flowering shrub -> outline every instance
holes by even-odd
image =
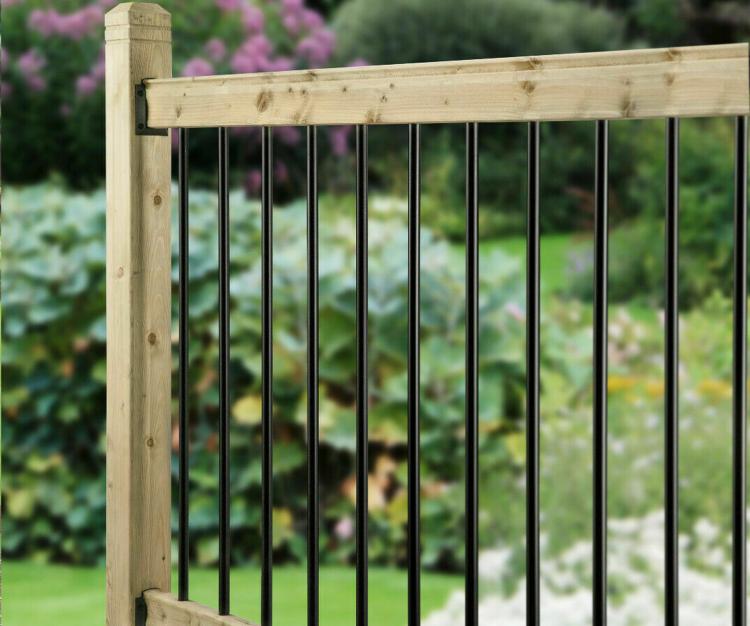
[[[657,511],[640,518],[611,519],[608,526],[608,563],[609,585],[608,622],[614,626],[646,626],[663,621],[664,605],[664,535],[663,512]],[[731,565],[724,555],[730,547],[729,537],[721,535],[719,528],[707,520],[700,520],[689,532],[680,536],[680,610],[681,622],[690,626],[721,626],[731,622]],[[591,625],[591,574],[592,552],[591,542],[579,542],[557,556],[544,558],[541,563],[541,617],[544,622],[561,626]],[[481,623],[490,626],[523,626],[526,622],[526,600],[525,585],[517,579],[510,594],[486,593],[480,602],[479,613]],[[512,554],[510,550],[501,548],[480,553],[480,579],[488,591],[492,584],[493,592],[506,573]],[[424,621],[425,626],[451,626],[461,622],[464,615],[465,597],[463,592],[455,591],[442,610],[435,612]]]
[[[42,0],[23,2],[3,0],[4,38],[0,59],[4,115],[13,133],[7,133],[6,150],[15,157],[6,162],[5,177],[11,181],[35,180],[52,170],[61,172],[74,184],[91,184],[101,179],[103,158],[103,96],[104,68],[103,29],[104,16],[117,0],[71,0],[50,5]],[[260,3],[249,0],[196,0],[187,4],[166,0],[161,4],[173,14],[175,74],[186,76],[199,76],[218,73],[247,73],[321,67],[330,62],[337,41],[321,14],[301,0],[276,0]],[[301,157],[285,153],[284,146],[296,146],[302,134],[295,128],[277,130],[282,165],[278,173],[283,179],[296,171]],[[243,140],[233,147],[232,163],[247,162],[255,153],[259,134],[236,129]],[[196,132],[195,169],[216,167],[210,159],[200,156],[214,153],[206,136]],[[339,155],[346,151],[348,130],[332,130],[332,148]],[[250,190],[254,189],[257,173],[251,168],[244,176]],[[51,151],[36,144],[61,146],[61,150]]]
[[[645,626],[663,621],[664,532],[663,527],[664,433],[663,314],[655,310],[610,307],[609,329],[608,538],[609,620],[617,626]],[[680,316],[680,491],[679,500],[681,621],[692,626],[717,626],[731,622],[731,508],[732,504],[731,419],[732,313],[730,303],[717,296],[698,309]],[[542,622],[562,626],[591,625],[592,491],[591,307],[574,301],[549,301],[542,305],[541,494],[542,572]],[[480,619],[483,624],[525,624],[524,545],[525,504],[523,480],[487,492],[480,504],[493,520],[484,531],[484,538],[494,537],[494,548],[480,554],[481,600]],[[465,595],[457,591],[445,606],[426,621],[427,626],[461,623]],[[525,461],[520,445],[519,466]]]

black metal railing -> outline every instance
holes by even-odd
[[[746,547],[747,475],[747,435],[746,420],[747,398],[747,189],[748,148],[747,143],[747,117],[738,117],[736,127],[734,229],[734,288],[733,403],[733,558],[732,593],[733,619],[735,626],[747,624],[747,551]]]
[[[526,467],[527,475],[526,550],[527,581],[526,593],[528,624],[537,626],[540,622],[540,550],[539,501],[540,479],[540,366],[539,362],[540,346],[539,338],[540,326],[540,195],[539,191],[540,175],[540,126],[538,122],[529,122],[528,134],[527,282],[527,314],[526,318],[527,364],[527,442]]]
[[[597,121],[595,134],[594,321],[593,348],[593,622],[598,626],[607,624],[607,334],[609,121]],[[665,364],[665,546],[665,625],[678,624],[678,528],[679,424],[678,420],[679,308],[678,296],[679,208],[679,119],[666,119]],[[746,556],[747,252],[747,117],[736,119],[734,225],[733,505],[732,594],[734,626],[746,626]],[[527,308],[527,500],[526,553],[527,625],[540,625],[540,526],[539,522],[540,432],[540,122],[528,123]],[[465,618],[467,626],[478,625],[478,442],[478,357],[479,325],[478,188],[479,124],[466,124],[466,387]],[[408,546],[408,625],[420,624],[420,499],[419,495],[420,251],[420,125],[408,125],[408,391],[407,406]],[[358,125],[356,135],[356,626],[368,624],[367,484],[368,466],[368,247],[368,126]],[[317,128],[307,127],[307,271],[308,294],[307,411],[308,449],[307,587],[308,626],[319,625],[319,418],[318,197]],[[262,379],[261,626],[272,625],[272,512],[273,440],[272,388],[273,326],[272,303],[273,266],[273,137],[271,127],[262,127],[261,255]],[[229,442],[229,217],[227,128],[218,129],[219,209],[219,614],[230,613]],[[189,599],[188,388],[188,131],[180,128],[178,156],[179,198],[179,477],[178,598]]]

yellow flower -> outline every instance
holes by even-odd
[[[646,382],[646,391],[651,397],[658,398],[664,396],[664,382],[660,380],[650,380]]]
[[[610,375],[608,378],[608,392],[615,392],[629,390],[637,384],[637,378],[628,376]]]
[[[732,393],[732,386],[723,380],[717,379],[703,379],[698,385],[698,393],[715,398],[722,398],[731,397]]]

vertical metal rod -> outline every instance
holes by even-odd
[[[408,196],[408,459],[408,626],[419,626],[420,622],[420,461],[420,424],[419,417],[420,383],[420,205],[421,198],[420,163],[420,126],[412,123],[409,127],[409,173]]]
[[[466,497],[465,510],[466,521],[465,626],[478,626],[478,353],[478,294],[479,290],[478,275],[479,270],[478,243],[478,123],[467,123],[466,128],[466,339],[466,371],[465,375],[466,393],[466,436],[466,472],[465,481]]]
[[[273,540],[272,536],[273,432],[273,312],[272,304],[273,266],[272,241],[273,237],[273,145],[272,128],[265,126],[262,130],[262,152],[261,175],[262,180],[261,251],[261,314],[262,330],[261,347],[262,443],[262,535],[261,626],[272,626],[272,560]]]
[[[189,592],[189,444],[188,421],[188,359],[189,355],[188,336],[189,306],[189,210],[189,196],[188,175],[189,171],[188,150],[188,129],[179,129],[178,169],[179,207],[179,309],[178,313],[179,343],[179,463],[178,490],[179,527],[178,536],[178,600],[188,600]]]
[[[747,626],[746,536],[746,507],[747,459],[746,436],[747,376],[747,222],[748,146],[747,141],[748,117],[737,117],[736,127],[735,200],[734,215],[734,331],[733,400],[733,543],[732,606],[734,626]]]
[[[307,243],[308,265],[308,360],[307,368],[308,402],[307,428],[308,432],[308,465],[307,576],[308,626],[318,626],[319,618],[319,471],[318,455],[319,451],[319,316],[318,231],[318,191],[317,168],[317,128],[311,125],[307,130]]]
[[[368,511],[368,358],[367,353],[368,315],[368,249],[367,152],[368,130],[366,125],[357,125],[356,130],[356,334],[357,370],[356,393],[356,589],[356,626],[368,626],[368,550],[367,533]]]
[[[594,458],[593,481],[593,623],[599,626],[605,626],[607,622],[607,318],[608,297],[607,292],[608,257],[608,140],[609,128],[608,121],[597,121],[596,126],[595,220],[594,335],[593,349],[594,353],[594,402],[593,418],[594,435],[593,448]]]
[[[679,324],[678,282],[679,226],[679,119],[670,117],[667,122],[666,157],[667,181],[665,230],[666,234],[665,267],[665,483],[665,626],[677,626],[679,621],[678,540],[678,489],[679,461],[678,453],[679,433],[678,410]]]
[[[527,626],[538,626],[540,622],[540,573],[539,478],[539,444],[540,422],[539,402],[540,384],[539,342],[540,322],[540,204],[539,179],[540,122],[530,122],[528,126],[528,194],[527,237],[527,327],[526,331],[527,353],[527,442],[526,469],[527,473],[526,516],[526,546]]]
[[[219,245],[219,473],[219,613],[226,616],[230,611],[230,584],[229,483],[229,316],[229,208],[228,185],[228,149],[226,128],[218,128],[219,156],[218,160],[219,178],[219,225],[218,229]]]

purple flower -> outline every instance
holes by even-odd
[[[99,58],[94,65],[91,70],[91,76],[98,81],[104,80],[105,74],[105,63],[103,58]]]
[[[199,57],[195,57],[187,62],[183,68],[182,75],[187,77],[204,76],[214,74],[214,66],[208,61]]]
[[[318,29],[314,34],[314,35],[322,45],[328,46],[332,52],[335,45],[336,40],[333,31],[326,29]]]
[[[324,21],[321,15],[317,11],[310,9],[305,9],[302,13],[302,23],[304,27],[310,30],[313,30],[324,27]]]
[[[257,128],[250,126],[239,126],[237,127],[231,127],[229,130],[231,136],[239,137],[250,138],[257,141]]]
[[[76,91],[79,96],[86,96],[90,95],[96,90],[99,85],[98,81],[89,74],[85,75],[79,76],[76,82]]]
[[[285,12],[293,12],[298,11],[304,8],[304,0],[281,0],[282,8]]]
[[[265,23],[265,18],[263,12],[257,7],[250,5],[243,5],[242,10],[242,17],[245,28],[249,31],[256,32],[260,32],[263,30]]]
[[[65,103],[60,106],[60,115],[65,118],[67,118],[71,115],[72,111],[72,109],[70,105],[66,103]]]
[[[300,17],[296,14],[285,14],[282,19],[282,23],[287,32],[293,35],[297,35],[300,31],[302,26]]]
[[[285,57],[278,57],[270,61],[264,69],[267,71],[272,71],[276,72],[283,71],[288,71],[294,68],[294,62],[291,58]]]
[[[329,140],[333,154],[340,157],[347,154],[349,145],[349,137],[351,130],[351,126],[334,126],[329,132]]]
[[[53,9],[44,10],[36,9],[29,14],[27,23],[29,28],[47,37],[53,35],[63,36],[78,41],[99,27],[103,22],[105,3],[88,5],[70,14],[62,14]]]
[[[27,26],[32,30],[36,31],[45,36],[49,36],[54,32],[50,17],[50,13],[58,13],[51,11],[47,11],[39,9],[34,9],[29,15],[27,19]]]
[[[204,48],[209,58],[215,62],[221,61],[225,56],[227,51],[224,42],[217,38],[212,38],[206,43]]]
[[[300,139],[300,132],[299,128],[291,126],[281,126],[275,129],[275,133],[281,142],[288,145],[296,145]]]
[[[260,189],[262,181],[262,176],[260,170],[256,169],[252,169],[248,174],[246,178],[245,185],[246,192],[250,195],[257,193]]]
[[[349,68],[350,67],[357,67],[368,66],[369,62],[366,60],[360,57],[359,57],[348,63]]]
[[[287,182],[289,179],[289,172],[287,167],[284,162],[278,161],[275,166],[274,171],[274,176],[277,181],[281,183]]]
[[[37,74],[32,74],[25,76],[25,83],[31,91],[35,92],[39,92],[43,91],[46,87],[46,80],[41,76]]]
[[[271,53],[272,49],[272,45],[269,39],[263,34],[256,34],[247,39],[243,45],[247,50],[251,50],[260,55],[267,55]]]
[[[240,73],[251,73],[268,68],[270,64],[269,55],[272,51],[272,47],[270,42],[266,36],[262,34],[257,34],[248,38],[235,53],[230,64],[234,71]]]
[[[328,61],[333,51],[335,43],[335,37],[333,33],[326,29],[321,29],[312,33],[300,41],[297,46],[297,53],[309,62],[309,64],[314,67],[323,65]]]
[[[96,61],[88,74],[98,82],[104,81],[105,75],[105,52],[103,47],[99,49],[99,53]]]
[[[4,82],[0,82],[0,98],[5,98],[11,95],[13,91],[13,88],[11,84],[3,81]]]
[[[349,144],[350,138],[353,128],[351,125],[346,125],[342,126],[337,126],[332,129],[330,139],[333,153],[337,156],[345,156],[349,150]]]
[[[253,73],[259,70],[258,62],[256,58],[245,53],[240,50],[238,50],[232,58],[230,65],[233,71],[237,73]]]
[[[26,75],[33,74],[38,74],[46,65],[46,59],[37,49],[30,49],[20,56],[17,63],[18,67],[22,73]]]

